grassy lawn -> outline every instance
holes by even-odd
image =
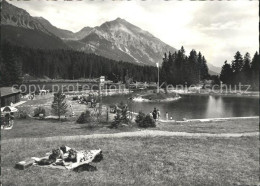
[[[137,129],[136,127],[132,126],[126,126],[120,127],[117,129],[112,129],[107,126],[111,125],[107,123],[101,124],[96,123],[86,124],[78,124],[74,121],[58,122],[60,121],[52,120],[47,120],[25,119],[18,119],[20,120],[15,120],[15,122],[14,127],[10,130],[1,130],[1,138],[2,140],[14,138],[37,138],[55,136],[60,136],[85,135],[99,133],[113,133],[129,131],[136,131]]]
[[[51,120],[22,119],[16,119],[13,129],[9,130],[1,130],[1,140],[16,138],[36,138],[56,136],[62,136],[85,135],[101,133],[109,133],[128,132],[140,130],[135,124],[131,124],[128,126],[124,126],[114,129],[108,128],[109,123],[97,124],[99,123],[83,124],[78,124],[74,121],[70,121],[62,122]],[[223,121],[219,122],[193,123],[168,123],[158,122],[156,128],[148,128],[148,130],[157,130],[177,132],[204,133],[233,133],[254,132],[258,132],[259,128],[258,119],[246,119],[248,120],[243,120]]]
[[[35,100],[30,100],[24,99],[22,100],[27,101],[21,105],[17,106],[18,110],[26,111],[26,113],[31,115],[32,117],[34,114],[34,109],[38,107],[43,107],[46,111],[46,116],[52,115],[51,111],[51,107],[53,100],[54,95],[50,93],[46,95],[36,95],[34,99]],[[90,105],[80,104],[76,101],[72,101],[72,97],[74,96],[67,96],[66,98],[66,102],[68,106],[68,110],[66,114],[67,116],[72,114],[72,111],[70,107],[69,106],[71,105],[75,114],[75,115],[79,116],[81,112],[83,112],[88,108],[89,110]]]
[[[161,130],[177,132],[181,132],[200,133],[233,133],[254,132],[258,132],[259,130],[259,119],[243,119],[239,120],[233,120],[209,122],[202,122],[204,123],[198,122],[177,123],[173,122],[172,123],[164,122],[158,122],[157,125],[156,129]]]
[[[259,180],[259,142],[257,137],[233,138],[205,138],[153,137],[146,137],[144,138],[97,139],[93,139],[74,141],[66,141],[66,145],[79,149],[94,149],[101,148],[105,158],[100,162],[91,164],[97,167],[97,171],[91,172],[86,171],[79,173],[73,171],[42,168],[38,167],[31,167],[25,170],[17,170],[13,168],[16,162],[23,160],[28,157],[37,156],[42,156],[54,147],[64,144],[64,141],[40,141],[14,142],[10,144],[5,143],[1,145],[1,156],[2,185],[35,185],[38,183],[45,185],[149,185],[255,185]]]

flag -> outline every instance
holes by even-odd
[[[156,63],[156,67],[159,68],[159,63]]]

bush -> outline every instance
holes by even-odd
[[[43,114],[43,116],[45,116],[45,112],[46,113],[44,108],[43,107],[39,107],[35,109],[34,112],[34,117],[39,117],[39,114]]]
[[[156,127],[156,125],[155,121],[150,115],[146,115],[146,116],[143,121],[142,125],[140,127],[148,128],[149,127]]]
[[[86,111],[81,113],[81,114],[77,120],[76,122],[80,124],[82,124],[87,123],[91,121],[91,118],[90,111],[86,110]]]
[[[144,113],[140,111],[137,116],[135,120],[135,121],[138,125],[142,123],[145,117],[145,114]]]
[[[130,123],[129,122],[128,113],[128,106],[122,102],[121,102],[119,106],[119,108],[116,112],[116,117],[115,115],[114,120],[111,125],[112,128],[118,128],[118,127],[121,123],[126,124]]]
[[[156,125],[155,121],[149,114],[147,115],[143,114],[145,113],[140,112],[139,113],[136,118],[136,120],[135,120],[139,127],[144,128],[152,127],[156,127]]]
[[[121,122],[121,115],[119,111],[117,111],[117,113],[115,117],[114,116],[114,120],[111,124],[111,127],[114,128],[118,128],[118,127]]]
[[[73,101],[78,100],[78,96],[74,96],[72,99]]]

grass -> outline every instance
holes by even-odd
[[[1,130],[1,140],[16,138],[36,138],[56,136],[62,136],[85,135],[101,133],[109,133],[128,132],[140,130],[157,130],[177,132],[204,133],[234,133],[255,132],[259,132],[259,120],[257,119],[236,120],[216,122],[209,122],[201,123],[197,122],[187,123],[167,123],[157,122],[157,127],[155,128],[142,129],[137,127],[136,124],[131,124],[128,126],[122,126],[117,129],[113,129],[109,128],[110,124],[108,123],[98,123],[82,124],[78,124],[74,121],[61,122],[53,120],[47,120],[25,119],[17,119],[12,130]]]
[[[1,140],[16,138],[36,138],[56,136],[61,136],[86,135],[98,133],[115,133],[129,131],[135,131],[138,129],[132,125],[128,126],[122,126],[117,129],[113,129],[109,128],[110,124],[104,123],[77,124],[75,121],[69,121],[61,122],[54,120],[46,120],[26,119],[18,119],[20,120],[15,120],[15,124],[12,130],[1,130]]]
[[[257,137],[238,138],[227,138],[223,139],[217,138],[182,138],[176,137],[172,138],[168,137],[147,137],[143,138],[100,139],[91,139],[75,141],[66,141],[66,145],[79,149],[94,149],[101,148],[105,158],[100,162],[92,165],[97,167],[97,172],[84,172],[78,173],[66,170],[56,170],[38,167],[34,167],[21,171],[13,168],[16,162],[20,161],[33,156],[42,156],[53,148],[61,145],[65,143],[64,141],[34,141],[14,142],[10,144],[5,143],[1,145],[1,149],[2,155],[1,159],[2,175],[2,185],[35,185],[39,183],[43,185],[143,185],[254,185],[258,182],[259,168],[259,154],[258,150],[259,146],[259,142]]]

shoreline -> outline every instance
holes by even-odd
[[[241,94],[225,93],[209,93],[211,92],[205,93],[189,92],[185,92],[187,93],[177,93],[177,94],[186,96],[185,95],[203,96],[216,96],[231,97],[236,97],[240,98],[238,97],[245,98],[259,98],[259,92],[257,95],[253,94],[254,95],[250,94]]]
[[[186,119],[181,121],[173,120],[159,120],[159,122],[166,123],[184,123],[199,122],[209,122],[220,121],[235,120],[253,119],[259,119],[259,116],[249,116],[247,117],[232,117],[216,118],[211,118],[195,119]]]

